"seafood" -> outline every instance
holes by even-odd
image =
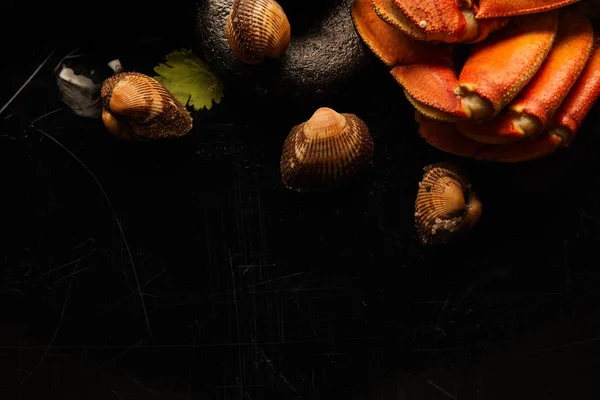
[[[294,127],[284,142],[280,165],[282,181],[287,188],[297,191],[310,191],[334,187],[349,180],[372,159],[373,151],[373,141],[367,126],[360,118],[353,114],[339,113],[329,108],[323,107],[315,111],[309,120]]]
[[[158,81],[146,75],[135,72],[119,72],[104,81],[101,92],[102,100],[102,121],[109,132],[123,139],[134,140],[146,140],[179,137],[188,133],[191,129],[193,124],[191,115],[181,103]]]
[[[471,185],[464,172],[454,165],[449,163],[435,163],[424,168],[425,173],[419,187],[415,202],[415,222],[419,238],[423,244],[446,243],[468,232],[480,218],[482,211],[482,204],[476,193],[471,190]]]
[[[285,12],[275,0],[235,0],[226,22],[226,35],[229,46],[238,59],[248,64],[258,64],[266,58],[277,58],[284,54],[288,47],[291,39],[291,28]]]
[[[391,74],[402,87],[406,96],[416,109],[415,118],[419,125],[419,133],[429,143],[443,151],[475,159],[502,162],[518,162],[541,158],[570,143],[600,94],[600,49],[590,19],[579,9],[570,5],[577,0],[481,0],[477,2],[449,0],[425,0],[417,2],[406,0],[354,0],[352,14],[359,35],[376,56],[391,69]],[[456,50],[467,47],[467,59],[460,65],[455,62]]]

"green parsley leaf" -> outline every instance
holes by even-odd
[[[205,108],[210,111],[214,101],[218,105],[223,97],[223,84],[206,63],[193,54],[191,50],[182,49],[175,50],[166,56],[166,62],[154,67],[154,71],[160,75],[153,77],[160,82],[183,104],[187,104],[191,106],[197,111]]]

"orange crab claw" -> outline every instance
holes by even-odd
[[[588,113],[600,95],[600,48],[596,46],[582,72],[569,93],[554,115],[551,127],[540,135],[531,139],[527,139],[507,145],[492,145],[484,147],[474,157],[479,160],[502,162],[522,162],[542,158],[552,153],[558,148],[568,146]]]
[[[473,46],[459,76],[459,95],[466,113],[473,120],[483,120],[494,116],[512,100],[529,82],[541,66],[551,49],[557,33],[559,16],[557,10],[544,13],[522,16],[515,19],[511,27],[498,32],[485,42]]]
[[[415,111],[415,119],[419,125],[419,132],[423,139],[433,146],[442,151],[465,157],[474,158],[478,160],[511,163],[527,161],[541,158],[551,154],[558,148],[568,146],[600,95],[600,36],[596,36],[596,44],[583,70],[567,96],[554,115],[549,129],[536,137],[528,138],[511,144],[497,145],[485,144],[471,139],[464,135],[457,129],[456,124],[437,121],[431,119]]]
[[[437,41],[449,43],[466,42],[477,42],[483,40],[492,32],[505,26],[509,19],[501,17],[479,20],[475,17],[475,10],[469,2],[463,2],[452,0],[372,0],[372,5],[376,13],[381,19],[415,39],[423,41]]]
[[[542,12],[563,7],[580,1],[581,0],[479,0],[479,8],[477,14],[477,18],[485,18],[504,17],[521,15]]]
[[[596,36],[596,45],[583,70],[567,96],[554,115],[551,127],[540,135],[533,138],[506,145],[489,145],[482,148],[475,154],[475,159],[487,161],[506,162],[522,162],[541,158],[552,153],[558,148],[568,146],[596,101],[600,95],[600,47],[598,43],[600,37]],[[443,132],[437,133],[442,136],[446,134]]]
[[[562,138],[547,131],[536,137],[505,145],[488,145],[480,150],[475,156],[475,160],[509,163],[515,163],[539,159],[547,156],[553,153],[562,143]]]
[[[416,110],[414,116],[416,121],[419,125],[419,133],[425,141],[434,147],[442,151],[464,157],[472,158],[483,148],[486,146],[485,144],[475,141],[463,135],[457,130],[456,125],[452,123],[435,120],[424,115]]]
[[[539,134],[547,127],[549,120],[554,114],[562,101],[567,95],[584,68],[593,47],[594,35],[592,24],[586,16],[580,11],[572,10],[561,17],[555,42],[548,56],[538,71],[529,83],[503,111],[489,122],[475,123],[469,121],[458,123],[458,130],[465,135],[475,140],[486,143],[508,143],[520,140],[525,137]]]
[[[415,119],[419,124],[419,133],[426,142],[441,151],[482,161],[488,161],[510,163],[522,162],[541,158],[554,152],[562,143],[562,138],[548,132],[531,139],[526,139],[515,143],[503,145],[484,144],[471,139],[459,132],[455,124],[433,120],[415,111]]]
[[[501,145],[492,145],[479,142],[471,139],[460,132],[455,124],[433,120],[415,110],[415,119],[419,125],[419,133],[427,143],[442,151],[465,157],[474,158],[478,160],[511,163],[535,160],[551,154],[558,148],[568,146],[600,95],[600,35],[596,35],[596,44],[582,72],[553,117],[549,129],[532,138],[526,138],[518,142]]]
[[[403,87],[408,98],[416,109],[430,118],[442,121],[453,122],[460,120],[486,120],[494,116],[514,98],[539,69],[553,45],[558,25],[558,12],[552,11],[547,13],[519,17],[511,28],[498,32],[484,43],[474,45],[457,81],[456,73],[449,62],[428,63],[396,66],[392,71],[393,76]]]
[[[585,67],[569,93],[553,117],[553,123],[550,131],[554,134],[561,137],[564,141],[563,145],[568,146],[573,139],[576,133],[594,104],[600,95],[600,35],[596,35],[596,45]]]
[[[455,71],[450,62],[439,61],[435,64],[419,64],[394,67],[391,72],[396,81],[403,87],[405,95],[415,108],[428,117],[438,121],[453,122],[468,118],[460,100],[453,89],[458,88],[458,82]]]
[[[423,0],[416,2],[408,0],[372,0],[372,6],[377,14],[381,19],[415,39],[423,41],[431,41],[456,42],[465,35],[467,28],[466,19],[459,9],[458,4],[455,0],[445,0],[443,8],[435,4],[435,0]]]
[[[412,39],[380,19],[375,12],[370,0],[355,0],[352,6],[351,12],[355,26],[363,41],[372,52],[383,62],[389,67],[397,65],[405,65],[437,60],[441,54],[443,58],[450,58],[450,48],[441,48],[432,44],[420,42],[416,42]]]

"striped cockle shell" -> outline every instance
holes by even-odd
[[[102,105],[102,120],[108,131],[123,139],[147,140],[169,138],[183,136],[192,129],[192,117],[182,104],[158,81],[146,75],[135,72],[120,72],[105,80],[101,89]]]
[[[345,113],[341,114],[329,108],[323,107],[317,110],[309,120],[293,127],[284,143],[280,164],[282,182],[287,188],[297,191],[310,191],[331,188],[345,182],[351,178],[361,169],[370,162],[373,154],[374,144],[368,128],[364,122],[354,114]]]
[[[471,229],[478,220],[482,212],[482,205],[477,195],[471,189],[471,185],[463,171],[453,164],[447,163],[435,163],[424,168],[425,173],[420,183],[415,203],[415,222],[419,238],[423,244],[446,243]]]
[[[275,0],[235,0],[226,22],[225,31],[229,46],[236,57],[241,61],[248,64],[258,64],[265,58],[277,58],[284,54],[289,45],[291,37],[291,28],[285,12]]]

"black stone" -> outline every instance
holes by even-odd
[[[290,45],[285,55],[278,59],[268,59],[257,65],[248,65],[236,59],[230,49],[225,36],[225,24],[234,0],[200,0],[198,4],[195,38],[195,50],[203,56],[225,83],[227,93],[230,97],[251,96],[257,101],[253,104],[260,104],[268,98],[272,104],[284,100],[289,103],[313,107],[346,96],[352,89],[353,79],[366,72],[369,66],[373,65],[374,58],[357,34],[351,15],[351,6],[354,0],[313,0],[303,1],[281,0],[280,4],[286,13],[290,22],[292,33]]]

